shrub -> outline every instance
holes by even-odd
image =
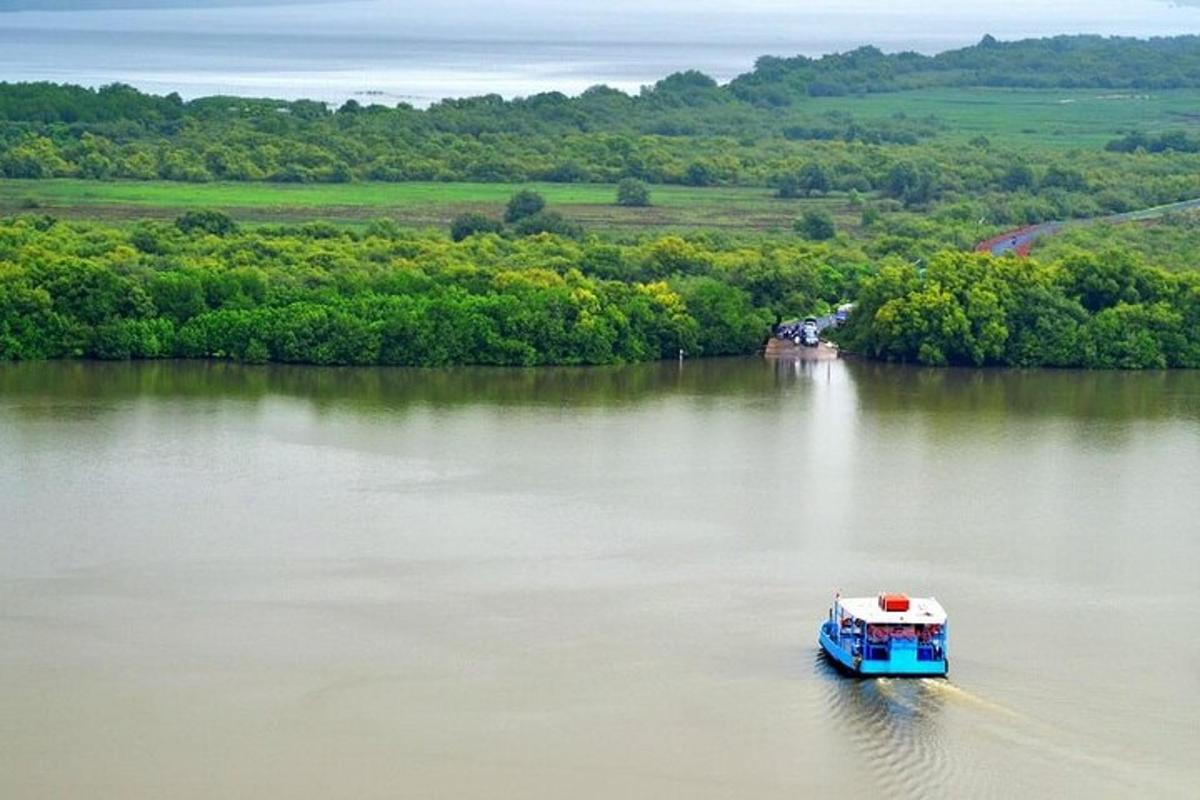
[[[513,195],[507,205],[504,219],[508,223],[514,223],[542,212],[546,204],[544,198],[535,191],[526,189],[520,191]]]
[[[514,231],[521,236],[528,236],[543,233],[550,233],[572,238],[580,237],[584,231],[580,225],[567,219],[557,212],[551,211],[543,211],[520,219],[514,226]]]
[[[824,194],[830,189],[830,182],[828,174],[820,164],[809,162],[802,167],[798,176],[799,189],[803,192],[806,197],[815,194]]]
[[[211,210],[188,211],[176,220],[176,226],[183,232],[189,234],[200,232],[220,236],[224,236],[236,231],[237,227],[233,220],[227,215],[222,212]]]
[[[773,181],[776,188],[776,197],[783,199],[794,199],[800,195],[800,184],[798,176],[794,174],[786,174],[781,176],[776,177]]]
[[[828,212],[821,210],[812,210],[806,212],[801,218],[794,223],[794,229],[808,240],[821,241],[832,239],[836,234],[836,228],[833,218]]]
[[[502,223],[477,212],[470,212],[458,216],[452,222],[450,229],[451,238],[456,242],[460,242],[474,235],[484,233],[498,233],[502,231],[503,227]]]
[[[647,207],[651,205],[650,190],[644,182],[631,178],[626,178],[619,183],[617,191],[617,205],[627,207]]]

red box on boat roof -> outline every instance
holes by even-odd
[[[901,594],[895,594],[883,593],[879,595],[879,605],[884,611],[891,612],[905,612],[909,610],[910,603],[907,595]]]

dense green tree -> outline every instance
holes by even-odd
[[[182,231],[187,234],[203,233],[218,236],[225,236],[235,232],[237,228],[236,224],[229,215],[219,211],[207,210],[189,211],[177,218],[175,225]]]
[[[9,178],[33,179],[59,177],[71,174],[74,169],[63,157],[53,141],[43,136],[27,136],[0,154],[0,173]]]
[[[521,236],[527,236],[546,233],[575,238],[582,235],[583,231],[581,226],[565,218],[561,213],[554,211],[541,211],[534,214],[520,218],[514,226],[514,232]]]
[[[1064,260],[1062,267],[1063,279],[1068,293],[1075,298],[1090,312],[1097,312],[1122,302],[1135,303],[1139,300],[1136,269],[1126,258],[1110,252],[1104,255],[1078,253]]]
[[[160,273],[154,276],[149,288],[150,296],[159,314],[169,318],[177,324],[182,324],[207,310],[204,290],[201,280],[195,276],[184,272],[173,271]]]
[[[1072,192],[1086,192],[1089,188],[1087,180],[1083,174],[1077,169],[1059,164],[1051,164],[1047,169],[1040,182],[1040,186],[1044,189],[1060,189]]]
[[[687,165],[682,182],[690,186],[701,187],[712,185],[716,181],[711,165],[702,161],[694,161]]]
[[[765,312],[755,310],[751,305],[749,296],[743,291],[709,277],[695,277],[678,280],[674,285],[686,301],[689,312],[695,319],[699,329],[698,338],[699,355],[714,356],[752,352],[765,341],[770,322]]]
[[[518,192],[512,196],[507,205],[505,213],[505,221],[511,224],[542,212],[546,204],[544,199],[537,191],[525,189]]]
[[[0,266],[0,360],[30,360],[52,358],[64,355],[65,321],[54,311],[54,298],[47,289],[33,286],[21,273]]]
[[[836,227],[833,217],[826,211],[818,209],[806,211],[801,218],[796,221],[794,225],[795,230],[805,238],[814,241],[823,241],[831,239],[836,235]]]
[[[937,165],[931,162],[918,163],[906,162],[898,162],[889,171],[884,185],[886,194],[894,198],[902,200],[905,205],[910,207],[928,204],[938,196],[940,190],[941,170]]]
[[[814,162],[809,162],[802,167],[798,175],[798,188],[806,198],[816,194],[823,194],[829,191],[831,184],[829,176],[825,169],[821,164]]]
[[[651,204],[650,189],[643,181],[632,178],[625,178],[618,184],[617,193],[617,204],[626,207],[647,207]]]
[[[771,180],[776,190],[776,196],[782,199],[793,199],[799,197],[801,193],[799,175],[790,172],[777,176]]]
[[[864,282],[851,323],[843,338],[848,347],[878,357],[934,364],[1010,364],[1024,366],[1086,366],[1100,368],[1155,368],[1193,365],[1200,354],[1200,331],[1189,325],[1189,305],[1179,296],[1179,280],[1163,272],[1127,263],[1123,272],[1129,273],[1127,280],[1112,280],[1104,262],[1077,256],[1049,267],[976,255],[944,253],[934,258],[922,276],[910,267],[888,266]],[[1127,302],[1123,298],[1134,285],[1138,296],[1165,298],[1148,303]],[[1090,301],[1090,306],[1071,295]]]
[[[694,289],[695,312],[680,293],[663,282],[615,281],[584,273],[591,263],[617,275],[632,276],[644,256],[643,246],[577,242],[552,233],[518,239],[467,239],[457,244],[429,235],[398,234],[384,225],[356,234],[321,224],[229,231],[224,237],[192,236],[165,226],[125,230],[92,225],[48,223],[33,218],[0,222],[0,359],[87,357],[110,359],[177,357],[329,364],[587,364],[673,357],[680,347],[690,353],[751,352],[765,331],[763,314],[742,290],[720,280]],[[146,249],[132,246],[134,239],[150,235],[156,244]],[[555,220],[547,211],[517,223]],[[710,260],[715,255],[695,245],[687,246]]]
[[[1121,303],[1100,311],[1089,320],[1083,333],[1086,365],[1090,367],[1132,369],[1165,368],[1172,363],[1171,354],[1182,346],[1181,319],[1175,311],[1165,304],[1146,305]]]
[[[1015,164],[1008,169],[1001,178],[1000,185],[1005,191],[1014,192],[1033,189],[1037,183],[1032,169],[1027,164]]]
[[[1086,320],[1086,314],[1079,306],[1045,287],[1040,287],[1035,296],[1027,298],[1029,302],[1008,317],[1012,333],[1006,347],[1005,364],[1024,367],[1068,367],[1080,364],[1081,344],[1081,323]]]
[[[477,212],[468,212],[458,216],[451,222],[450,233],[453,241],[459,242],[473,235],[484,233],[500,233],[503,229],[503,224],[499,221]]]

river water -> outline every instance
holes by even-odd
[[[0,365],[0,795],[7,798],[470,797],[785,798],[869,794],[901,797],[1124,796],[1195,797],[1200,791],[1195,725],[1200,708],[1200,636],[1191,629],[1200,598],[1200,374],[934,371],[851,363],[801,364],[742,359],[589,370],[330,370],[203,363]],[[815,633],[836,588],[849,595],[887,590],[935,594],[951,611],[951,680],[847,680],[818,658]]]
[[[559,0],[441,0],[432,4],[407,0],[0,0],[0,81],[55,81],[97,86],[120,81],[160,95],[178,91],[184,98],[218,94],[315,99],[337,104],[352,98],[364,103],[428,105],[443,98],[496,93],[512,98],[553,90],[574,94],[601,83],[632,93],[678,70],[699,69],[724,82],[751,70],[759,55],[818,55],[872,44],[888,51],[911,50],[930,53],[977,43],[986,32],[1004,40],[1075,32],[1146,37],[1200,32],[1200,11],[1195,0],[1070,0],[1050,4],[1036,0],[747,0],[732,7],[726,0],[615,0],[569,3]]]

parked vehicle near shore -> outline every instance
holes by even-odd
[[[810,316],[801,321],[782,323],[775,328],[775,336],[782,340],[790,340],[794,345],[814,348],[820,345],[820,335],[823,326],[827,327],[832,324],[832,317],[826,317],[824,323],[816,317]]]
[[[813,317],[807,317],[804,322],[801,331],[799,344],[808,347],[815,347],[819,345],[820,341],[820,331],[817,319]]]

